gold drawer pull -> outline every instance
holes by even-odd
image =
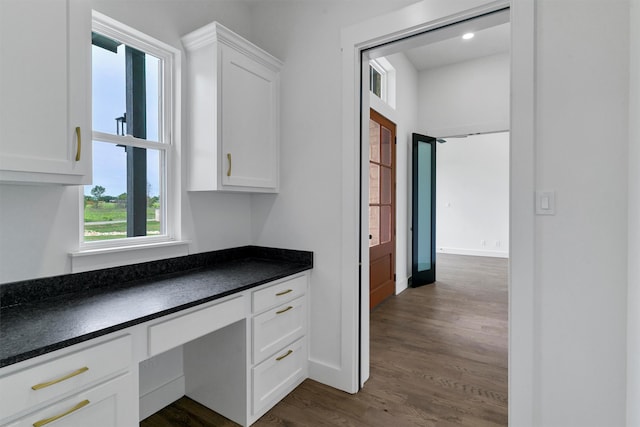
[[[76,411],[88,405],[91,402],[88,400],[83,400],[70,409],[58,415],[49,418],[43,419],[34,423],[33,422],[33,427],[40,427],[50,423],[68,415],[75,411]]]
[[[81,157],[81,147],[82,143],[81,136],[81,128],[76,126],[75,130],[77,138],[77,150],[75,159],[76,161],[80,161]]]
[[[276,293],[276,296],[281,296],[289,293],[293,291],[292,289],[287,289],[289,290],[282,291],[278,293]]]
[[[276,358],[276,361],[280,361],[285,358],[289,356],[289,355],[293,353],[293,350],[289,349],[287,353],[283,355]]]
[[[228,164],[228,168],[227,175],[229,177],[231,176],[232,166],[232,157],[231,153],[227,153]]]
[[[38,390],[55,384],[66,380],[83,373],[89,370],[89,368],[87,367],[83,367],[69,374],[54,380],[45,383],[41,383],[30,387],[34,390]]]
[[[292,306],[288,306],[287,308],[280,310],[275,313],[278,315],[284,313],[292,309],[293,308]]]

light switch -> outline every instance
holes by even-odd
[[[536,191],[536,200],[535,213],[538,215],[555,215],[555,191]]]
[[[541,209],[546,210],[550,209],[549,208],[549,198],[547,195],[543,194],[541,197]]]

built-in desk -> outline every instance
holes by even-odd
[[[134,426],[139,423],[138,396],[138,363],[182,345],[184,354],[185,394],[244,426],[251,424],[307,377],[307,340],[309,271],[313,265],[311,253],[252,247],[245,247],[113,269],[0,285],[0,405],[0,426],[41,425],[62,414],[56,425]],[[50,287],[57,286],[60,293],[57,297]]]

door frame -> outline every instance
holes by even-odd
[[[347,391],[356,392],[369,376],[369,310],[362,310],[362,284],[368,285],[368,271],[360,266],[368,264],[367,243],[363,227],[368,228],[367,219],[362,216],[363,192],[360,184],[363,180],[361,156],[368,151],[361,138],[364,134],[363,123],[367,124],[368,108],[361,115],[361,105],[369,106],[369,91],[360,91],[364,77],[362,63],[363,50],[510,6],[511,38],[510,174],[510,225],[509,296],[509,421],[515,425],[531,427],[534,423],[534,408],[539,407],[539,382],[536,378],[537,356],[535,330],[535,304],[537,297],[534,286],[535,270],[535,220],[532,201],[535,187],[535,92],[534,88],[535,66],[535,4],[534,0],[510,1],[469,0],[457,2],[446,0],[425,0],[394,12],[343,29],[341,38],[342,56],[343,113],[342,176],[341,308],[342,320],[340,379],[336,378],[336,384]]]

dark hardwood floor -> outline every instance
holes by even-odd
[[[507,259],[447,255],[437,256],[437,284],[409,290],[387,300],[371,313],[371,375],[362,390],[353,396],[308,379],[258,421],[254,426],[364,426],[368,427],[441,426],[507,426]],[[192,427],[238,426],[187,398],[183,398],[143,421],[141,427],[187,426]]]

